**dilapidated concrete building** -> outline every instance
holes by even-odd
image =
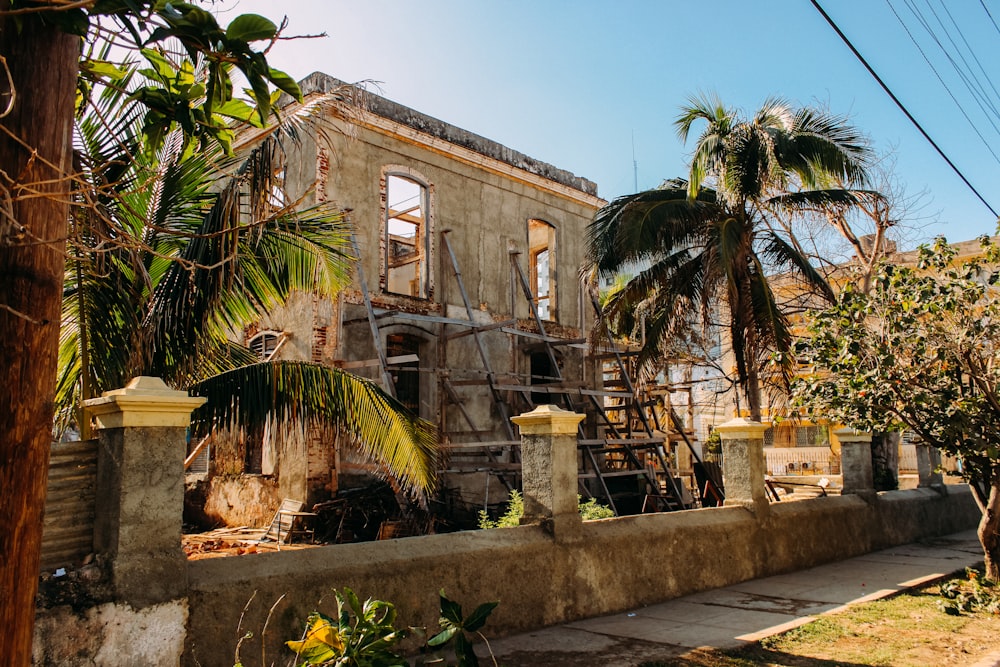
[[[506,498],[506,488],[517,475],[516,434],[508,418],[544,402],[585,409],[580,399],[603,383],[586,356],[586,339],[595,315],[579,273],[584,259],[584,230],[603,202],[592,182],[373,94],[354,90],[353,103],[330,107],[321,130],[308,130],[286,154],[284,196],[304,202],[325,201],[350,212],[358,258],[353,284],[335,303],[304,293],[245,333],[245,343],[265,357],[331,363],[380,382],[420,416],[437,424],[446,454],[444,484],[462,498],[480,505],[492,488],[494,502]],[[215,473],[261,475],[255,483],[242,477],[228,486],[216,479],[206,505],[207,514],[235,523],[250,521],[239,509],[271,504],[282,496],[313,500],[337,491],[342,479],[364,467],[331,443],[318,439],[306,445],[271,452],[267,443],[236,458],[219,449],[215,454]],[[306,101],[343,89],[344,83],[317,72],[300,83]]]

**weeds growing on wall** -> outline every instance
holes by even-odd
[[[523,496],[520,492],[513,490],[509,494],[508,507],[504,514],[495,520],[491,520],[486,510],[481,510],[479,514],[479,528],[484,529],[514,527],[520,525],[520,520],[524,514]],[[578,496],[579,513],[584,521],[615,517],[614,511],[598,502],[594,497],[584,501]]]

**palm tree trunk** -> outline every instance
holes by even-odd
[[[871,448],[873,478],[874,490],[879,491],[889,491],[898,489],[898,456],[900,436],[899,432],[875,432],[872,437]]]
[[[761,422],[762,414],[762,408],[760,380],[756,367],[752,364],[747,364],[747,375],[745,389],[745,395],[751,421]]]
[[[21,16],[21,29],[14,29],[12,17],[0,17],[0,51],[6,59],[12,91],[7,90],[6,77],[1,78],[0,112],[9,111],[0,121],[0,184],[4,198],[0,222],[0,383],[9,399],[0,411],[0,553],[0,597],[0,653],[8,666],[25,667],[31,664],[32,637],[55,388],[69,188],[65,177],[70,168],[72,118],[81,40],[69,35],[29,14]],[[0,0],[0,11],[10,9],[10,0]]]

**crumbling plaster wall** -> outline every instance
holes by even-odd
[[[162,666],[177,665],[183,648],[188,618],[187,600],[178,600],[138,609],[124,603],[108,603],[77,611],[68,606],[46,610],[36,616],[32,662],[35,667],[119,667],[126,665]],[[232,664],[231,654],[229,660],[217,664]]]
[[[578,274],[585,258],[584,230],[603,201],[597,197],[595,184],[534,160],[478,136],[383,99],[370,96],[367,109],[352,121],[330,118],[331,132],[304,140],[295,159],[305,165],[327,165],[301,175],[315,180],[318,199],[348,209],[357,237],[361,265],[374,307],[465,320],[468,316],[441,233],[448,232],[475,319],[488,324],[516,318],[531,328],[529,305],[518,284],[512,282],[511,249],[521,253],[517,261],[526,275],[530,273],[527,252],[529,219],[541,219],[555,227],[557,321],[546,324],[549,332],[564,338],[581,338],[593,323],[589,306],[582,297]],[[427,184],[430,190],[431,298],[425,300],[385,293],[380,285],[385,238],[381,238],[385,213],[382,189],[388,172],[408,173]],[[473,337],[444,339],[462,328],[390,317],[379,320],[381,339],[392,333],[408,333],[421,339],[421,369],[447,368],[465,410],[478,429],[491,431],[503,440],[505,418],[494,410],[486,386],[462,386],[460,381],[483,377],[484,365]],[[349,363],[377,358],[357,278],[344,297],[337,356]],[[421,416],[448,430],[470,430],[464,416],[439,389],[436,374],[421,374]],[[498,373],[528,373],[526,341],[494,330],[481,336],[491,368]],[[581,350],[567,350],[562,371],[568,379],[593,381],[585,372]],[[337,82],[318,73],[301,82],[304,92],[328,89]],[[352,368],[354,372],[377,380],[378,367]]]
[[[407,538],[385,542],[341,545],[289,552],[189,562],[191,616],[183,664],[227,664],[238,637],[249,628],[258,639],[272,605],[283,596],[272,612],[264,640],[270,658],[282,655],[281,641],[297,636],[309,611],[335,609],[331,589],[349,586],[361,596],[389,600],[397,605],[400,625],[437,626],[439,588],[468,607],[489,600],[501,600],[485,631],[492,637],[620,611],[751,579],[805,568],[920,539],[975,527],[980,515],[969,489],[951,486],[946,497],[928,489],[882,493],[870,502],[851,495],[772,505],[766,517],[757,517],[745,508],[718,508],[632,516],[584,523],[579,541],[555,541],[538,526]],[[257,642],[242,648],[246,665],[259,660]],[[243,625],[237,630],[244,609]]]
[[[349,211],[369,292],[377,308],[463,319],[468,318],[441,235],[447,229],[477,321],[492,323],[516,318],[532,327],[528,302],[512,279],[510,250],[518,250],[520,267],[528,275],[527,226],[530,219],[544,220],[555,228],[555,281],[557,316],[550,332],[565,338],[579,338],[591,327],[592,317],[581,296],[579,273],[584,257],[584,230],[601,204],[594,183],[528,157],[482,137],[376,96],[367,96],[363,109],[326,117],[321,131],[307,128],[285,146],[285,192],[303,206],[326,201]],[[380,284],[385,238],[380,239],[385,213],[382,188],[389,170],[412,174],[430,187],[430,299],[420,299],[385,293]],[[367,362],[377,358],[357,276],[337,302],[317,302],[309,295],[295,295],[286,306],[262,315],[258,330],[272,329],[289,335],[277,358],[292,360],[315,359],[314,330],[321,320],[329,331],[322,362]],[[472,336],[445,341],[458,327],[398,318],[379,319],[382,344],[390,333],[404,333],[420,338],[420,415],[444,429],[472,431],[463,414],[442,393],[435,369],[448,367],[454,380],[483,379],[484,365]],[[319,461],[313,450],[289,448],[274,475],[281,496],[307,499],[316,488],[335,489],[337,474],[330,475],[330,460]],[[458,386],[455,391],[476,429],[493,433],[504,440],[506,417],[495,410],[486,386]],[[523,340],[494,330],[481,336],[491,368],[498,373],[529,372]],[[300,83],[306,96],[333,89],[341,82],[316,73]],[[585,380],[581,350],[567,352],[562,370],[567,378]],[[220,510],[230,505],[231,489],[214,493],[209,479],[208,501]],[[381,382],[377,366],[353,367],[349,371]],[[225,522],[240,519],[233,510]],[[477,488],[484,480],[466,480]]]

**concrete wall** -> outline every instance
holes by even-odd
[[[883,493],[868,502],[853,495],[771,505],[767,518],[760,522],[748,509],[736,507],[633,516],[585,523],[578,541],[556,541],[538,526],[401,539],[387,542],[331,546],[299,551],[189,562],[190,616],[183,664],[229,664],[239,635],[253,629],[254,639],[244,644],[240,653],[247,664],[256,664],[262,642],[270,659],[280,659],[282,641],[296,636],[310,610],[335,610],[332,589],[349,586],[362,596],[390,600],[398,606],[400,624],[436,627],[439,588],[468,607],[489,600],[501,600],[485,631],[491,637],[592,616],[611,613],[749,579],[805,568],[903,543],[975,527],[980,512],[966,487],[950,487],[947,496],[928,489]],[[273,604],[266,636],[259,635]]]
[[[853,485],[857,494],[767,505],[763,497],[762,425],[741,419],[721,425],[727,507],[625,517],[584,523],[575,510],[576,425],[583,416],[546,405],[516,417],[523,439],[525,519],[538,522],[516,528],[466,532],[188,562],[181,550],[182,462],[189,414],[203,400],[169,389],[157,378],[135,378],[126,388],[86,402],[100,425],[94,563],[43,580],[36,612],[35,665],[232,665],[239,642],[243,664],[283,662],[283,641],[298,636],[310,610],[333,611],[332,589],[349,586],[360,594],[395,602],[401,625],[435,627],[439,589],[468,607],[489,600],[501,601],[487,631],[493,636],[624,610],[711,588],[858,555],[876,549],[970,528],[978,523],[980,513],[967,487],[939,487],[875,494],[868,478]],[[864,434],[853,433],[855,448],[843,448],[844,456],[864,454]]]

